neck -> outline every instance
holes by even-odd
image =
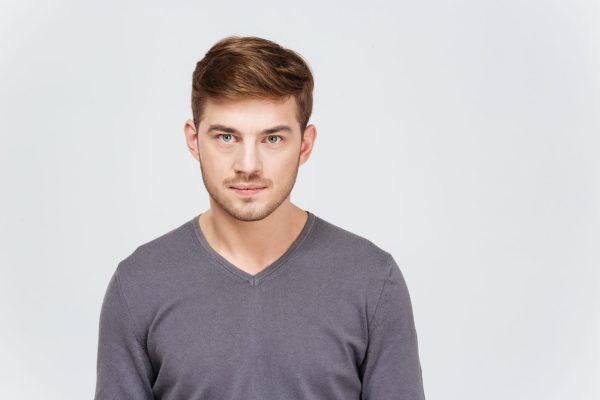
[[[242,221],[235,218],[220,208],[213,207],[200,215],[199,223],[203,233],[210,245],[219,253],[232,262],[247,265],[251,268],[257,268],[268,264],[282,255],[297,237],[303,228],[309,215],[303,210],[289,202],[285,202],[266,218],[255,221]]]

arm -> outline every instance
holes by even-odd
[[[152,381],[153,371],[147,353],[137,334],[137,328],[128,307],[120,285],[118,267],[109,283],[102,305],[99,323],[99,333],[97,353],[97,375],[95,395],[94,400],[111,400],[115,399],[144,400],[154,399],[152,389]]]
[[[421,400],[425,399],[421,369],[418,352],[417,334],[414,323],[412,307],[408,289],[399,267],[390,254],[389,259],[390,270],[388,277],[384,282],[380,297],[369,326],[369,341],[365,357],[360,367],[362,385],[361,400]]]

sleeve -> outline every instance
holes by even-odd
[[[121,288],[117,268],[108,285],[102,304],[99,321],[99,331],[97,353],[97,370],[95,396],[93,400],[111,400],[115,399],[144,400],[154,399],[152,389],[152,379],[153,373],[149,358],[136,333],[137,329],[129,310]]]
[[[418,351],[418,344],[409,292],[401,271],[391,255],[389,255],[389,274],[385,281],[369,327],[369,338],[365,357],[360,366],[360,374],[362,383],[361,400],[425,400],[421,368]]]

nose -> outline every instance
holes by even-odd
[[[262,163],[260,158],[260,154],[254,143],[248,141],[242,144],[244,145],[238,147],[238,152],[237,152],[234,164],[234,169],[236,173],[243,174],[250,176],[261,172],[262,168]]]

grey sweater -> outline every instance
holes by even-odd
[[[393,257],[367,239],[336,226],[308,211],[308,219],[301,233],[282,256],[254,276],[233,265],[210,246],[200,228],[197,216],[159,237],[139,246],[119,263],[108,285],[100,313],[95,400],[122,400],[153,399],[176,400],[315,400],[413,400],[425,398],[410,296],[402,274]]]

